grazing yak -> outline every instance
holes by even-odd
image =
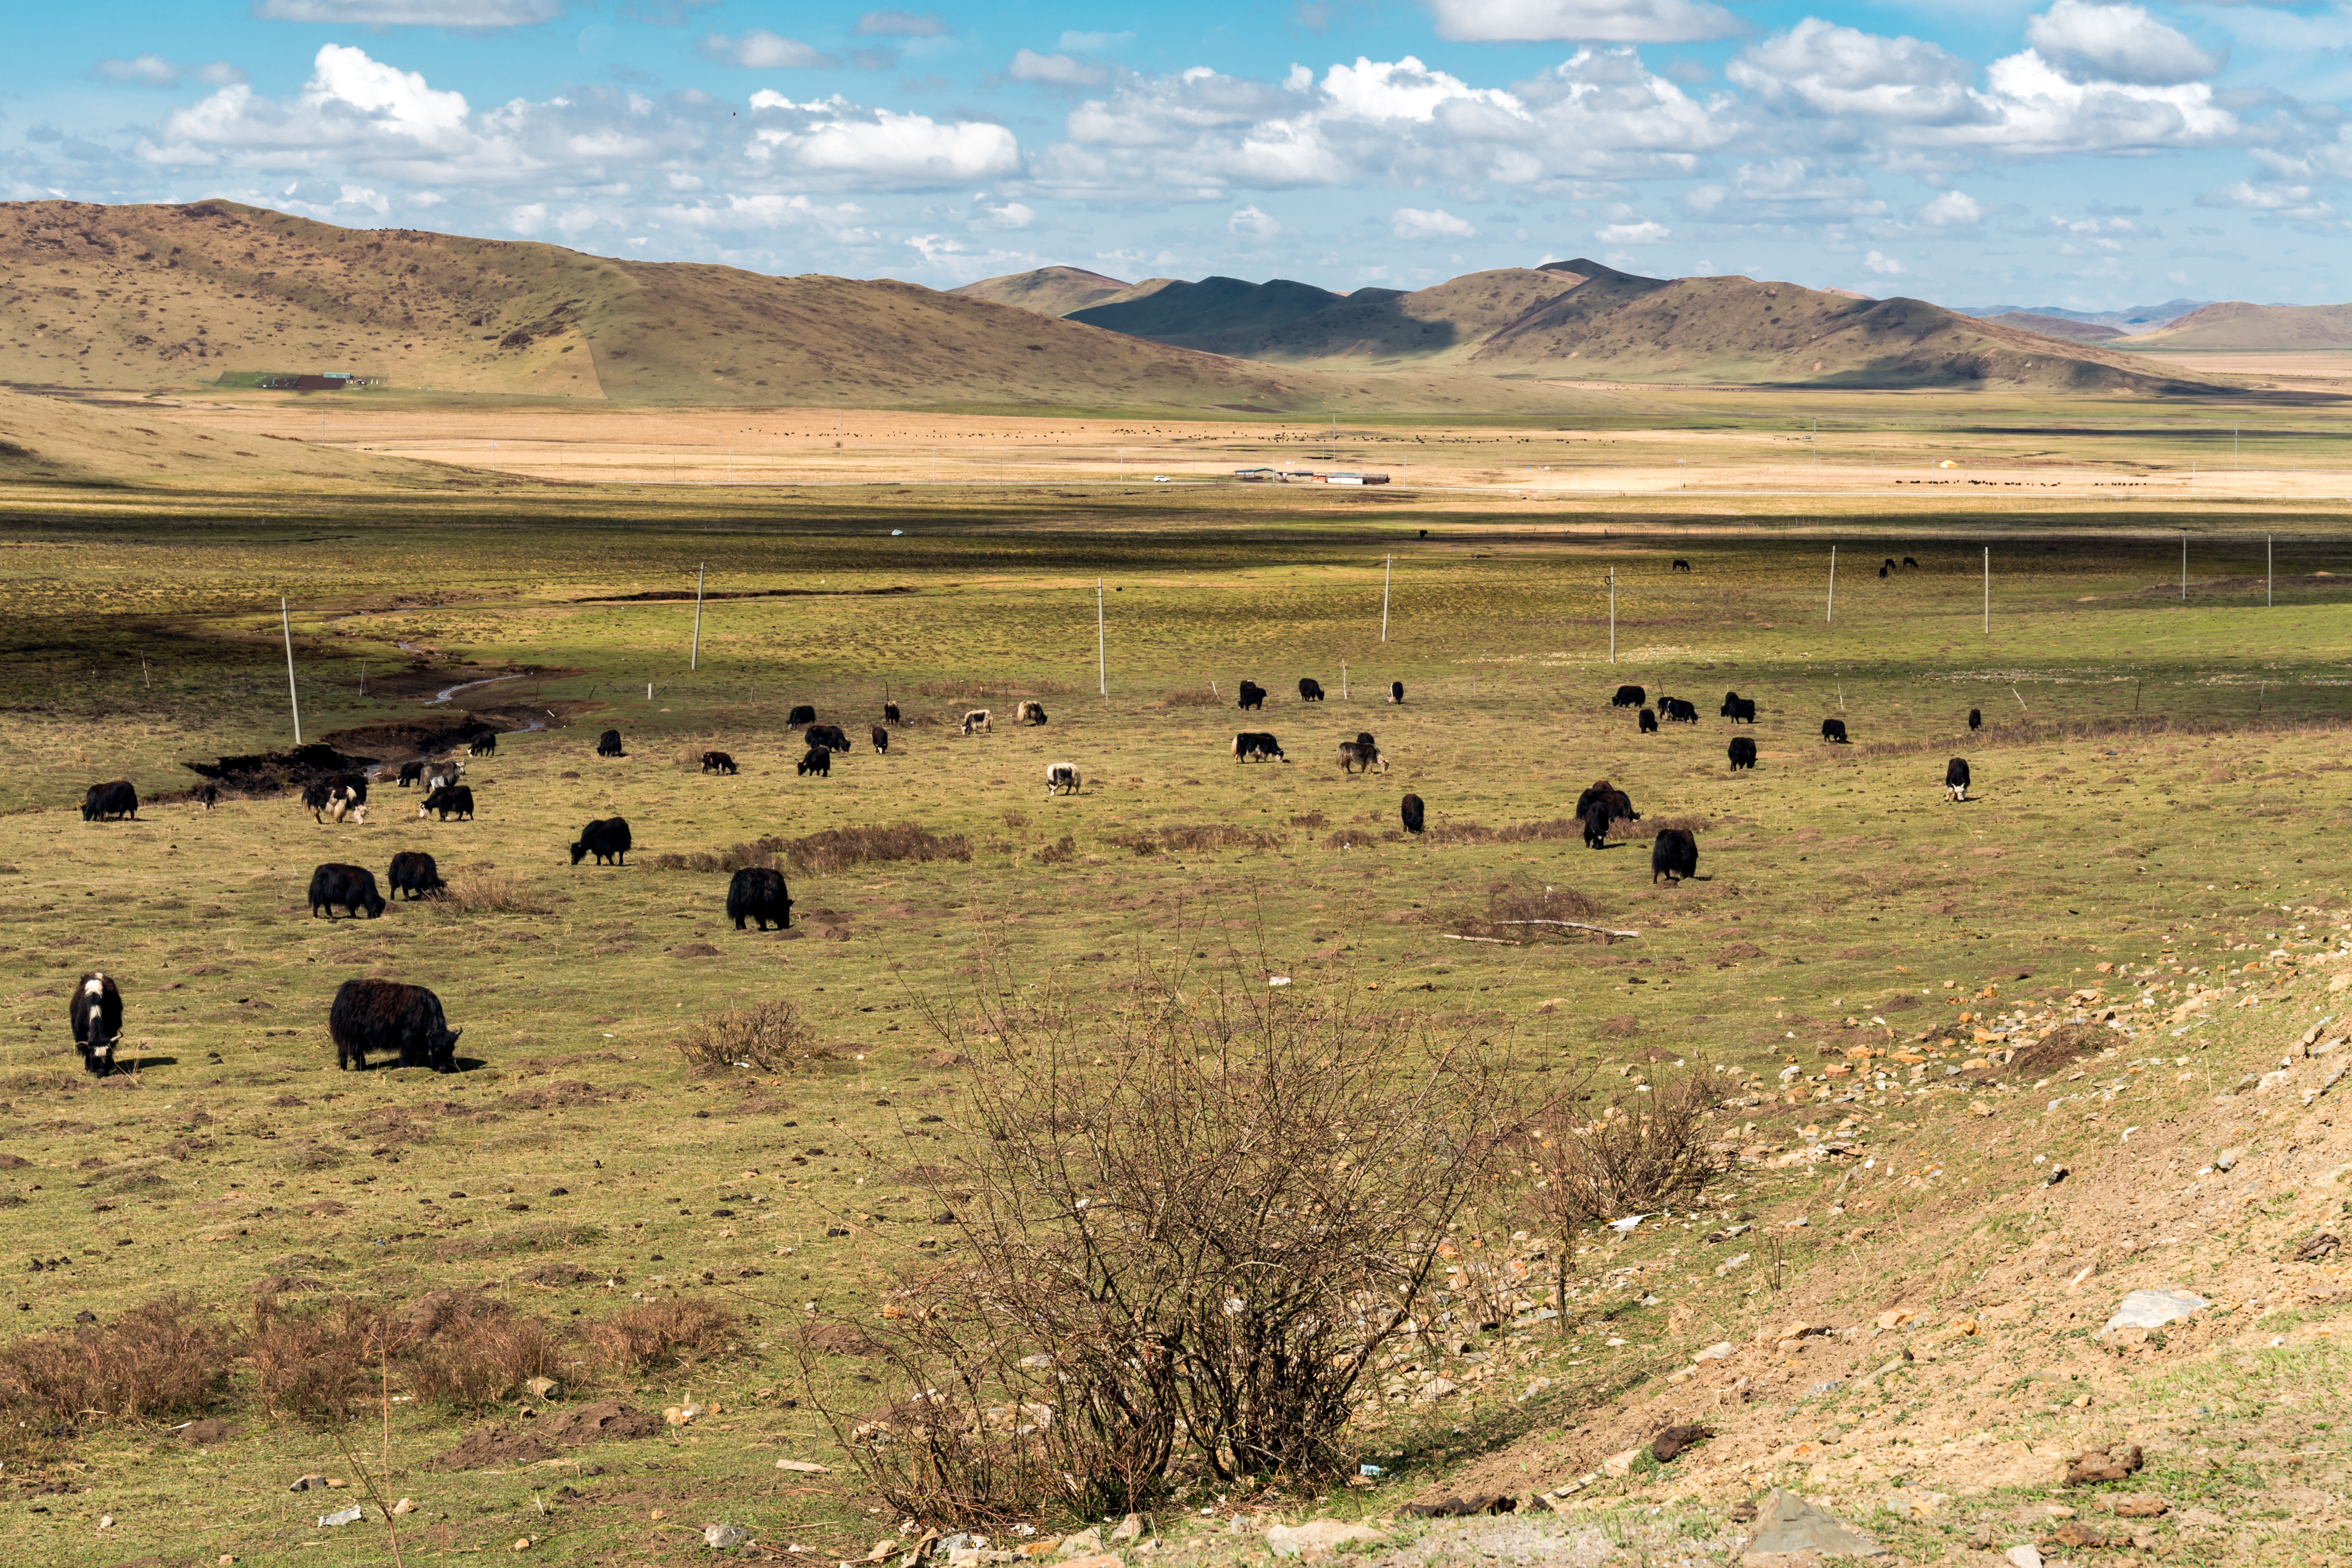
[[[1734,699],[1727,700],[1725,716],[1736,722],[1743,721],[1753,725],[1757,721],[1757,707],[1754,699]]]
[[[1240,683],[1236,707],[1244,710],[1262,710],[1266,696],[1265,689],[1253,681],[1245,679]]]
[[[1755,741],[1748,737],[1736,737],[1731,741],[1727,749],[1730,769],[1734,771],[1753,770],[1757,765],[1758,752]]]
[[[341,823],[348,819],[357,826],[365,826],[368,808],[365,805],[355,805],[348,794],[338,794],[328,805],[323,813],[314,815],[314,820],[324,822]]]
[[[1973,708],[1968,713],[1968,727],[1970,731],[1978,731],[1981,727],[1982,720],[1980,710]]]
[[[418,816],[420,819],[432,816],[446,823],[453,814],[464,820],[472,820],[475,809],[472,793],[469,786],[459,784],[446,784],[432,791],[421,802]]]
[[[961,722],[961,733],[969,735],[978,731],[985,730],[992,733],[992,720],[991,710],[969,710],[963,716]]]
[[[583,829],[579,839],[570,847],[571,863],[576,867],[592,853],[599,866],[615,863],[625,866],[625,857],[633,843],[630,826],[625,818],[616,816],[613,818],[591,820]]]
[[[600,734],[595,753],[601,757],[621,757],[625,755],[621,736],[617,730],[609,729]]]
[[[122,1016],[121,999],[116,982],[100,971],[86,973],[76,985],[69,1001],[69,1019],[73,1039],[83,1058],[86,1069],[103,1078],[110,1073],[113,1064],[113,1053],[120,1037]]]
[[[395,1066],[423,1068],[444,1074],[455,1070],[454,1047],[463,1031],[447,1028],[440,998],[429,989],[383,979],[353,977],[339,988],[331,1005],[330,1034],[336,1047],[338,1070],[367,1069],[370,1051],[393,1055]]]
[[[1656,733],[1659,728],[1657,714],[1652,710],[1644,706],[1638,714],[1638,729],[1641,733]]]
[[[734,872],[727,893],[726,914],[737,931],[745,931],[748,922],[755,922],[761,932],[770,929],[772,924],[780,929],[790,929],[792,902],[784,876],[774,868],[747,866]]]
[[[1598,781],[1580,794],[1573,815],[1580,819],[1589,817],[1597,807],[1604,813],[1603,822],[1618,819],[1639,820],[1641,816],[1633,807],[1628,796],[1605,778]]]
[[[700,755],[700,771],[705,773],[736,774],[739,770],[735,760],[727,752],[717,751],[708,751]]]
[[[1387,761],[1376,746],[1358,742],[1341,742],[1338,748],[1338,757],[1344,773],[1351,773],[1360,769],[1368,774],[1377,765],[1384,773],[1390,770]]]
[[[498,748],[497,731],[488,731],[474,738],[468,748],[469,755],[476,756],[496,755]]]
[[[1405,700],[1405,690],[1403,683],[1400,680],[1391,682],[1390,701],[1393,704],[1402,704]]]
[[[121,818],[136,819],[139,802],[134,787],[130,782],[118,780],[90,785],[86,792],[81,807],[82,819],[87,822]]]
[[[901,725],[903,721],[899,707],[894,702],[886,702],[884,711],[884,721],[886,724]]]
[[[1955,802],[1966,802],[1971,781],[1969,765],[1966,760],[1955,757],[1948,762],[1945,784],[1948,797]]]
[[[1238,760],[1286,760],[1276,736],[1269,732],[1244,731],[1236,733],[1232,743],[1232,754]]]
[[[837,724],[809,725],[803,735],[804,742],[811,748],[822,747],[827,751],[846,753],[852,747],[844,731]]]
[[[1916,558],[1907,555],[1903,558],[1902,563],[1903,567],[1912,569],[1918,569],[1919,563]]]
[[[1695,704],[1685,700],[1662,697],[1657,700],[1661,717],[1669,721],[1685,722],[1695,725],[1699,721],[1699,714]]]
[[[326,863],[316,867],[307,892],[311,917],[333,918],[333,909],[342,907],[352,919],[363,912],[370,920],[382,916],[387,901],[380,894],[373,873],[365,868],[341,863]]]
[[[1882,580],[1887,579],[1890,574],[1890,566],[1883,565],[1877,570],[1877,576]]]
[[[1672,561],[1672,569],[1676,572],[1683,573],[1688,573],[1692,571],[1692,566],[1689,561],[1685,559],[1676,558]]]
[[[400,766],[396,779],[397,787],[404,788],[417,782],[423,777],[426,764],[422,759],[404,761]]]
[[[1596,808],[1580,817],[1583,842],[1589,849],[1605,848],[1610,823],[1606,810]]]
[[[1402,826],[1407,833],[1418,835],[1423,833],[1425,823],[1425,805],[1418,794],[1407,794],[1401,800],[1401,816]]]
[[[1840,743],[1849,743],[1849,738],[1844,721],[1841,719],[1825,719],[1822,723],[1821,737],[1823,742]]]
[[[1626,684],[1619,687],[1612,700],[1612,706],[1619,708],[1629,707],[1639,708],[1646,704],[1647,695],[1644,688],[1638,685]]]
[[[467,764],[462,761],[453,761],[429,765],[424,771],[421,781],[422,787],[427,795],[442,787],[458,783],[467,770]]]
[[[1356,742],[1360,747],[1370,748],[1376,748],[1375,737],[1369,731],[1359,731],[1356,737]]]
[[[1045,772],[1046,793],[1049,798],[1060,793],[1075,795],[1080,791],[1081,780],[1079,771],[1075,764],[1065,762],[1048,763]]]
[[[1662,828],[1654,838],[1652,858],[1654,885],[1663,876],[1670,884],[1696,876],[1697,849],[1693,834],[1685,828]]]
[[[1319,702],[1326,700],[1326,694],[1317,680],[1311,678],[1301,678],[1297,684],[1298,694],[1302,702]]]
[[[1893,557],[1884,559],[1880,574],[1884,575],[1896,567],[1896,562]]]
[[[393,857],[388,868],[387,884],[391,898],[400,898],[404,893],[409,901],[429,896],[446,886],[432,854],[416,851],[401,851]]]
[[[876,754],[887,754],[889,744],[889,731],[886,726],[878,724],[871,727],[870,740]]]
[[[1046,711],[1042,703],[1032,700],[1022,700],[1017,703],[1013,719],[1015,725],[1044,726],[1048,722]]]
[[[832,752],[824,746],[813,746],[807,750],[796,767],[796,776],[806,776],[812,773],[829,778]]]
[[[816,713],[813,705],[802,704],[794,706],[791,710],[787,722],[787,728],[796,728],[814,723],[816,720]]]
[[[213,809],[218,798],[218,789],[216,785],[207,783],[197,789],[192,798],[208,811]]]

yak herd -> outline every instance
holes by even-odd
[[[406,1066],[451,1072],[459,1031],[448,1027],[439,998],[428,989],[382,979],[346,981],[332,998],[329,1023],[340,1068],[365,1068],[371,1051]],[[77,981],[68,1002],[73,1039],[89,1071],[102,1076],[112,1071],[122,1024],[122,997],[115,979],[94,970]],[[380,917],[390,902],[368,868],[333,861],[315,868],[307,896],[311,916]],[[726,894],[725,914],[737,930],[790,929],[793,901],[782,872],[765,867],[736,870]],[[463,760],[413,760],[398,766],[398,786],[421,785],[418,818],[472,820],[476,805]],[[351,771],[305,785],[299,802],[321,822],[366,821],[369,776]],[[1580,793],[1574,813],[1588,847],[1603,848],[1615,825],[1642,820],[1627,794],[1603,778]],[[1698,708],[1691,701],[1622,684],[1610,699],[1612,708],[1638,710],[1638,733],[1659,734],[1661,722],[1698,724]],[[840,725],[819,723],[813,705],[792,709],[789,726],[805,731],[798,774],[829,776],[832,757],[852,748]],[[624,866],[634,840],[628,821],[618,816],[588,822],[570,847],[571,863]],[[432,854],[403,850],[393,857],[386,876],[391,899],[411,901],[444,894],[447,889]],[[1678,882],[1697,873],[1697,846],[1690,830],[1667,826],[1655,834],[1652,847],[1653,881]],[[131,783],[117,780],[89,785],[80,807],[86,823],[136,818],[140,803]],[[1390,764],[1370,731],[1337,745],[1343,773],[1388,772]],[[1234,735],[1231,752],[1238,762],[1286,762],[1275,733],[1249,730]],[[1079,794],[1082,780],[1076,763],[1055,761],[1045,771],[1047,795]],[[1757,700],[1727,691],[1717,714],[1735,725],[1758,723]],[[1415,837],[1427,830],[1427,806],[1420,795],[1408,793],[1400,801],[1401,826]],[[1727,751],[1733,772],[1755,770],[1759,755],[1752,735],[1734,735]],[[1967,760],[1953,757],[1943,782],[1950,801],[1966,802],[1972,779]],[[739,770],[731,754],[710,750],[700,756],[702,773],[732,775]],[[871,734],[876,753],[887,753],[890,725],[903,722],[894,702]],[[1238,687],[1238,708],[1261,712],[1268,692],[1246,679]],[[992,729],[992,712],[978,708],[963,714],[959,730],[966,735]],[[626,756],[619,731],[606,730],[597,738],[597,757]],[[1049,721],[1041,703],[1021,701],[1013,721],[1041,727]],[[1823,742],[1851,743],[1844,720],[1827,717],[1820,728]],[[1297,682],[1300,703],[1323,702],[1327,694],[1315,679]],[[492,733],[470,741],[469,756],[496,755]],[[207,784],[193,798],[211,809],[218,790]],[[1972,732],[1983,723],[1979,710],[1970,709],[1966,721]],[[1391,684],[1389,702],[1403,703],[1402,681]]]

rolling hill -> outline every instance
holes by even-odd
[[[2115,328],[2095,322],[2056,317],[2026,311],[2014,311],[1974,318],[1982,321],[2071,342],[2112,343],[2126,335]]]
[[[2312,306],[2258,305],[2241,301],[2224,301],[2204,306],[2160,328],[2132,339],[2134,348],[2226,352],[2315,350],[2352,348],[2352,305]]]
[[[1642,277],[1582,259],[1476,273],[1411,293],[1370,288],[1344,296],[1284,279],[1258,285],[1223,277],[1165,285],[1140,300],[1109,300],[1075,311],[1072,319],[1168,343],[1291,367],[1357,374],[1423,367],[1501,378],[1885,387],[1974,387],[2161,393],[2212,389],[2151,370],[2143,360],[2075,341],[2071,322],[2064,337],[1966,316],[1915,299],[1883,300],[1733,276],[1668,279]]]
[[[197,388],[231,372],[358,373],[403,388],[643,405],[1057,407],[1286,410],[1307,407],[1566,407],[1576,395],[1497,387],[1476,377],[1446,386],[1426,378],[1371,386],[1173,347],[994,301],[888,279],[866,281],[820,275],[778,278],[720,266],[607,259],[541,243],[486,240],[404,229],[350,230],[223,200],[177,205],[103,206],[61,202],[0,204],[0,384],[72,393]]]
[[[1051,266],[1031,271],[985,279],[948,290],[951,294],[1012,306],[1046,316],[1061,317],[1088,306],[1128,294],[1133,285],[1084,269],[1066,266]]]

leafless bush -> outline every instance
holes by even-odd
[[[740,1066],[762,1072],[793,1071],[806,1067],[822,1056],[814,1028],[802,1017],[793,1003],[782,999],[753,1003],[707,1016],[677,1047],[691,1070],[705,1077]]]
[[[0,1347],[0,1408],[75,1426],[90,1420],[152,1420],[171,1415],[201,1414],[226,1396],[236,1353],[236,1336],[228,1323],[191,1297],[173,1294],[129,1309],[110,1323],[18,1338]]]
[[[971,851],[968,837],[960,834],[939,834],[913,823],[894,826],[830,829],[793,840],[771,835],[721,850],[660,854],[650,858],[649,865],[654,869],[730,873],[751,867],[830,874],[861,863],[902,861],[971,860]]]
[[[467,1410],[478,1410],[520,1390],[531,1378],[550,1374],[558,1363],[556,1340],[544,1319],[501,1310],[460,1320],[435,1334],[404,1361],[406,1384],[420,1399]]]
[[[1068,695],[1079,689],[1068,684],[1050,679],[1027,679],[1016,681],[992,681],[974,679],[946,679],[917,684],[917,694],[929,698],[965,701]]]
[[[764,836],[757,840],[739,843],[720,851],[667,852],[652,856],[647,863],[652,869],[731,873],[745,868],[782,869],[782,857],[789,842],[779,836]]]
[[[373,1396],[378,1368],[386,1364],[406,1337],[376,1303],[347,1297],[293,1307],[270,1295],[255,1303],[248,1358],[264,1406],[271,1415],[319,1426],[341,1424],[363,1396]]]
[[[645,1302],[598,1321],[588,1327],[585,1337],[602,1363],[623,1372],[644,1373],[694,1363],[735,1347],[741,1338],[741,1318],[735,1311],[698,1299]]]
[[[1109,841],[1139,855],[1176,852],[1201,852],[1236,847],[1264,850],[1282,847],[1286,841],[1278,834],[1224,824],[1179,824],[1112,836]]]
[[[1591,898],[1570,887],[1538,884],[1523,879],[1490,883],[1484,906],[1458,911],[1449,917],[1450,929],[1467,935],[1496,936],[1522,942],[1544,939],[1585,940],[1591,933],[1545,923],[1554,921],[1595,921],[1600,909]]]
[[[489,868],[466,868],[456,871],[432,897],[447,908],[466,913],[496,912],[525,914],[547,914],[553,907],[546,898],[528,889],[511,873]]]
[[[1018,992],[998,957],[971,1014],[931,1018],[946,1047],[970,1058],[958,1117],[969,1136],[917,1177],[953,1215],[963,1243],[952,1264],[907,1283],[878,1331],[904,1396],[877,1415],[831,1417],[870,1483],[895,1505],[923,1518],[1000,1519],[1050,1504],[1097,1514],[1145,1506],[1187,1449],[1224,1480],[1253,1475],[1326,1476],[1338,1468],[1352,1392],[1381,1346],[1402,1333],[1441,1264],[1437,1246],[1496,1156],[1507,1107],[1489,1062],[1412,1014],[1355,1015],[1348,983],[1272,993],[1236,974],[1221,987],[1145,972],[1115,1014],[1083,1015],[1061,993]]]
[[[1705,1064],[1658,1074],[1649,1084],[1628,1088],[1594,1112],[1592,1100],[1559,1100],[1532,1118],[1528,1134],[1539,1177],[1538,1203],[1565,1244],[1576,1226],[1664,1208],[1682,1194],[1696,1191],[1722,1172],[1722,1159],[1710,1146],[1705,1120],[1716,1101]]]

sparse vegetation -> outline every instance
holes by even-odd
[[[738,1068],[769,1073],[803,1070],[823,1056],[815,1032],[792,1001],[772,998],[730,1008],[705,1018],[677,1047],[690,1071],[706,1076]]]

